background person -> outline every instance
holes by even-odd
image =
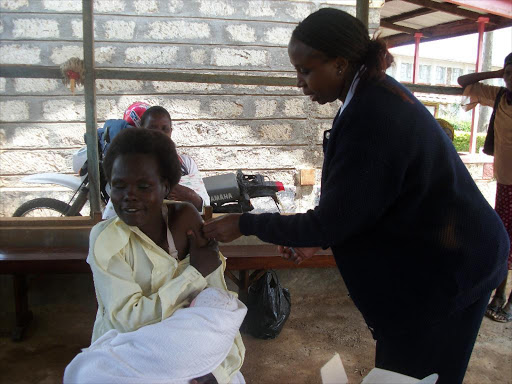
[[[185,154],[178,154],[180,160],[182,177],[179,184],[175,186],[168,197],[173,200],[180,201],[187,201],[193,204],[199,212],[203,212],[203,207],[210,205],[210,199],[203,182],[201,174],[194,160],[189,156]],[[169,113],[165,108],[158,106],[151,107],[141,102],[137,102],[128,107],[124,114],[124,119],[129,125],[144,128],[156,129],[161,131],[171,138],[172,132],[172,121]],[[106,219],[114,217],[116,214],[110,201],[106,205],[102,218]],[[148,109],[149,111],[145,118],[143,116]]]
[[[493,163],[494,173],[497,183],[495,208],[507,230],[510,239],[512,239],[512,52],[505,59],[503,68],[496,71],[474,73],[465,75],[458,78],[458,82],[464,89],[464,95],[469,97],[465,110],[471,110],[479,103],[486,106],[493,107],[501,87],[491,86],[479,82],[483,80],[495,78],[503,78],[506,88],[497,105],[494,121],[494,159]],[[512,322],[512,290],[507,300],[506,290],[507,280],[507,274],[497,289],[486,311],[487,316],[499,322]],[[508,258],[508,269],[512,270],[512,249]]]
[[[111,185],[111,200],[118,217],[100,222],[91,229],[88,261],[91,267],[98,304],[98,310],[92,334],[92,344],[112,328],[122,333],[134,331],[144,326],[159,322],[173,315],[176,310],[189,306],[192,300],[207,287],[211,287],[228,290],[224,279],[225,259],[219,254],[216,242],[208,242],[201,233],[202,220],[196,209],[188,202],[164,202],[164,199],[178,182],[181,176],[180,163],[174,144],[168,136],[153,130],[133,128],[123,130],[113,139],[104,159],[103,166],[107,179]],[[227,357],[219,367],[212,373],[219,383],[227,383],[237,374],[244,360],[245,348],[238,333]]]
[[[231,214],[204,224],[205,236],[228,242],[242,235],[256,235],[263,241],[284,245],[283,252],[290,256],[292,246],[301,257],[308,257],[321,247],[331,247],[338,267],[353,300],[365,319],[376,340],[376,367],[420,378],[436,373],[440,375],[439,384],[462,382],[484,312],[492,290],[499,285],[506,273],[506,260],[509,250],[508,238],[502,223],[480,192],[447,136],[427,109],[405,88],[384,73],[393,60],[382,40],[369,38],[367,30],[359,20],[340,10],[325,8],[310,15],[295,28],[288,47],[289,58],[297,73],[297,84],[312,101],[322,104],[339,100],[344,103],[330,130],[324,133],[324,158],[319,206],[305,213],[287,216],[278,214]]]
[[[178,201],[187,201],[191,203],[201,212],[203,207],[210,204],[209,196],[203,182],[198,168],[194,160],[189,156],[185,154],[178,154],[181,165],[181,169],[182,177],[179,184],[172,189],[168,197],[170,199]],[[170,114],[166,109],[160,106],[154,106],[147,109],[141,117],[141,123],[143,128],[161,131],[171,138],[172,134],[172,123]]]

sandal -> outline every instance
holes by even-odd
[[[485,316],[486,316],[494,320],[495,320],[495,316],[501,311],[502,307],[502,306],[497,305],[493,304],[489,304],[487,307],[485,314]]]
[[[496,314],[491,318],[494,320],[498,322],[503,323],[512,322],[512,313],[507,312],[503,310],[503,308],[500,309],[500,310],[496,312]]]

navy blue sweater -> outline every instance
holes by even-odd
[[[382,85],[371,84],[357,90],[346,109],[334,122],[328,140],[324,140],[324,158],[320,201],[316,208],[305,213],[287,216],[276,214],[242,214],[239,227],[244,235],[255,235],[264,241],[287,246],[304,247],[316,246],[331,247],[338,267],[354,302],[376,334],[392,334],[431,324],[446,317],[451,313],[466,307],[499,285],[506,275],[506,261],[510,244],[502,222],[480,192],[449,139],[426,108],[407,90],[388,76]],[[393,86],[402,91],[402,96],[389,89]]]

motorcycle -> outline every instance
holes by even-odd
[[[22,182],[40,184],[54,184],[66,187],[72,190],[73,194],[69,201],[67,202],[52,198],[38,198],[27,201],[17,208],[12,217],[27,217],[31,216],[40,217],[73,216],[81,216],[81,212],[89,198],[89,183],[87,171],[87,161],[85,161],[78,171],[78,176],[67,175],[52,173],[45,173],[27,176],[21,179]],[[104,206],[109,202],[108,186],[100,161],[100,198]],[[74,158],[73,166],[76,172],[76,162]]]
[[[271,197],[275,203],[279,212],[281,204],[278,197],[277,192],[284,191],[283,183],[276,181],[265,181],[265,177],[259,174],[249,175],[244,174],[241,170],[237,170],[237,174],[231,173],[202,178],[210,198],[210,204],[213,209],[213,213],[241,213],[248,212],[254,209],[251,200],[252,198],[267,197]]]
[[[219,175],[203,178],[206,189],[210,197],[213,213],[248,212],[254,209],[250,199],[261,197],[271,197],[280,211],[280,202],[276,192],[285,191],[282,182],[266,181],[264,176],[258,174],[248,175],[239,170],[236,174],[232,173]],[[79,177],[52,173],[46,173],[27,176],[21,179],[21,182],[43,184],[57,184],[68,188],[74,191],[71,199],[67,202],[52,198],[38,198],[25,202],[14,212],[13,217],[36,216],[40,217],[59,216],[79,216],[89,197],[87,169],[87,162],[79,169]],[[100,163],[100,195],[102,203],[106,205],[109,199],[107,182]]]

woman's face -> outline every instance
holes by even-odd
[[[172,130],[172,123],[168,116],[162,113],[154,114],[148,116],[145,120],[143,128],[152,129],[160,131],[164,133],[171,138]]]
[[[148,154],[128,154],[119,156],[114,160],[111,176],[111,198],[116,212],[120,219],[124,221],[127,225],[139,227],[144,233],[148,234],[147,230],[161,223],[163,199],[169,191],[169,187],[167,181],[163,180],[159,172],[159,166],[155,156]]]
[[[503,77],[507,89],[512,92],[512,64],[505,65]]]
[[[322,53],[310,47],[298,40],[292,37],[288,46],[288,52],[291,64],[295,67],[297,75],[297,86],[302,89],[303,93],[311,98],[311,100],[320,104],[331,102],[341,98],[345,82],[344,77],[347,67],[347,61],[341,58],[335,59],[328,58]]]

